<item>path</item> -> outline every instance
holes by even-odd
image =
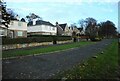
[[[61,52],[54,53],[41,55],[36,56],[32,56],[14,59],[11,59],[3,60],[3,79],[47,79],[51,78],[51,76],[60,71],[68,69],[77,64],[81,62],[89,57],[93,56],[97,53],[104,49],[107,45],[108,45],[113,41],[110,39],[106,39],[102,41],[95,44],[89,45],[87,46],[74,49]]]

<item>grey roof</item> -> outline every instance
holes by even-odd
[[[65,28],[67,24],[67,23],[63,24],[59,24],[60,27],[64,30],[65,30]]]
[[[53,24],[47,21],[39,20],[37,20],[35,25],[47,25],[55,27]],[[29,26],[33,26],[33,21],[32,21],[27,24]]]
[[[84,28],[76,28],[81,32],[83,29]]]

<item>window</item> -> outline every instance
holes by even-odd
[[[18,26],[22,26],[22,23],[20,22],[18,22]]]
[[[14,22],[11,22],[11,24],[12,26]]]
[[[7,34],[6,30],[2,29],[0,29],[0,35],[6,35]]]
[[[52,29],[53,30],[55,30],[54,26]]]
[[[22,31],[18,31],[18,36],[23,36],[23,32]]]

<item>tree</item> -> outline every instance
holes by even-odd
[[[13,10],[11,9],[7,9],[6,6],[6,2],[4,2],[0,0],[0,4],[2,17],[2,21],[1,21],[4,26],[8,28],[11,20],[17,20],[17,18],[18,14],[15,14]]]
[[[108,38],[116,35],[117,33],[116,29],[118,29],[114,26],[116,25],[111,21],[107,20],[108,21],[99,23],[99,35],[103,37],[107,37]]]
[[[97,25],[96,27],[97,23],[97,20],[93,18],[86,18],[85,21],[86,25],[85,34],[89,36],[91,40],[94,40],[97,35]]]
[[[8,24],[10,24],[10,19],[11,21],[10,16],[11,15],[7,12],[6,7],[6,3],[0,0],[0,5],[1,9],[2,19],[1,23],[6,27],[8,28]]]
[[[76,32],[74,30],[72,33],[73,40],[75,43],[77,38],[76,37]]]
[[[28,19],[28,22],[33,21],[33,19],[43,20],[41,19],[43,18],[33,13],[31,13],[25,17]]]
[[[76,25],[76,23],[74,23],[70,25],[72,26],[70,27],[75,27]]]
[[[79,23],[80,28],[83,28],[84,32],[87,24],[85,20],[83,19],[82,19],[78,21],[78,25]]]
[[[6,10],[9,15],[10,13],[10,19],[13,20],[19,20],[19,15],[14,12],[16,11],[11,10],[13,9],[7,8],[7,10]]]

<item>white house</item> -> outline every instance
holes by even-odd
[[[52,24],[49,22],[41,20],[36,20],[38,21],[32,21],[28,23],[27,32],[28,30],[28,35],[38,35],[36,34],[41,35],[56,35],[57,33],[57,27]]]
[[[24,22],[16,20],[11,20],[10,22],[10,26],[8,28],[8,36],[12,38],[26,37],[27,37],[27,22]]]
[[[13,38],[23,37],[27,37],[27,22],[24,22],[17,20],[17,16],[16,15],[16,19],[10,21],[10,24],[8,24],[8,28],[6,27],[2,24],[4,21],[2,18],[1,7],[0,8],[0,36],[7,36]]]
[[[8,28],[1,24],[0,25],[0,36],[6,36],[12,38],[25,37],[27,37],[27,23],[25,22],[15,20],[11,20],[9,25]]]
[[[0,36],[7,36],[7,29],[4,25],[0,24]]]

